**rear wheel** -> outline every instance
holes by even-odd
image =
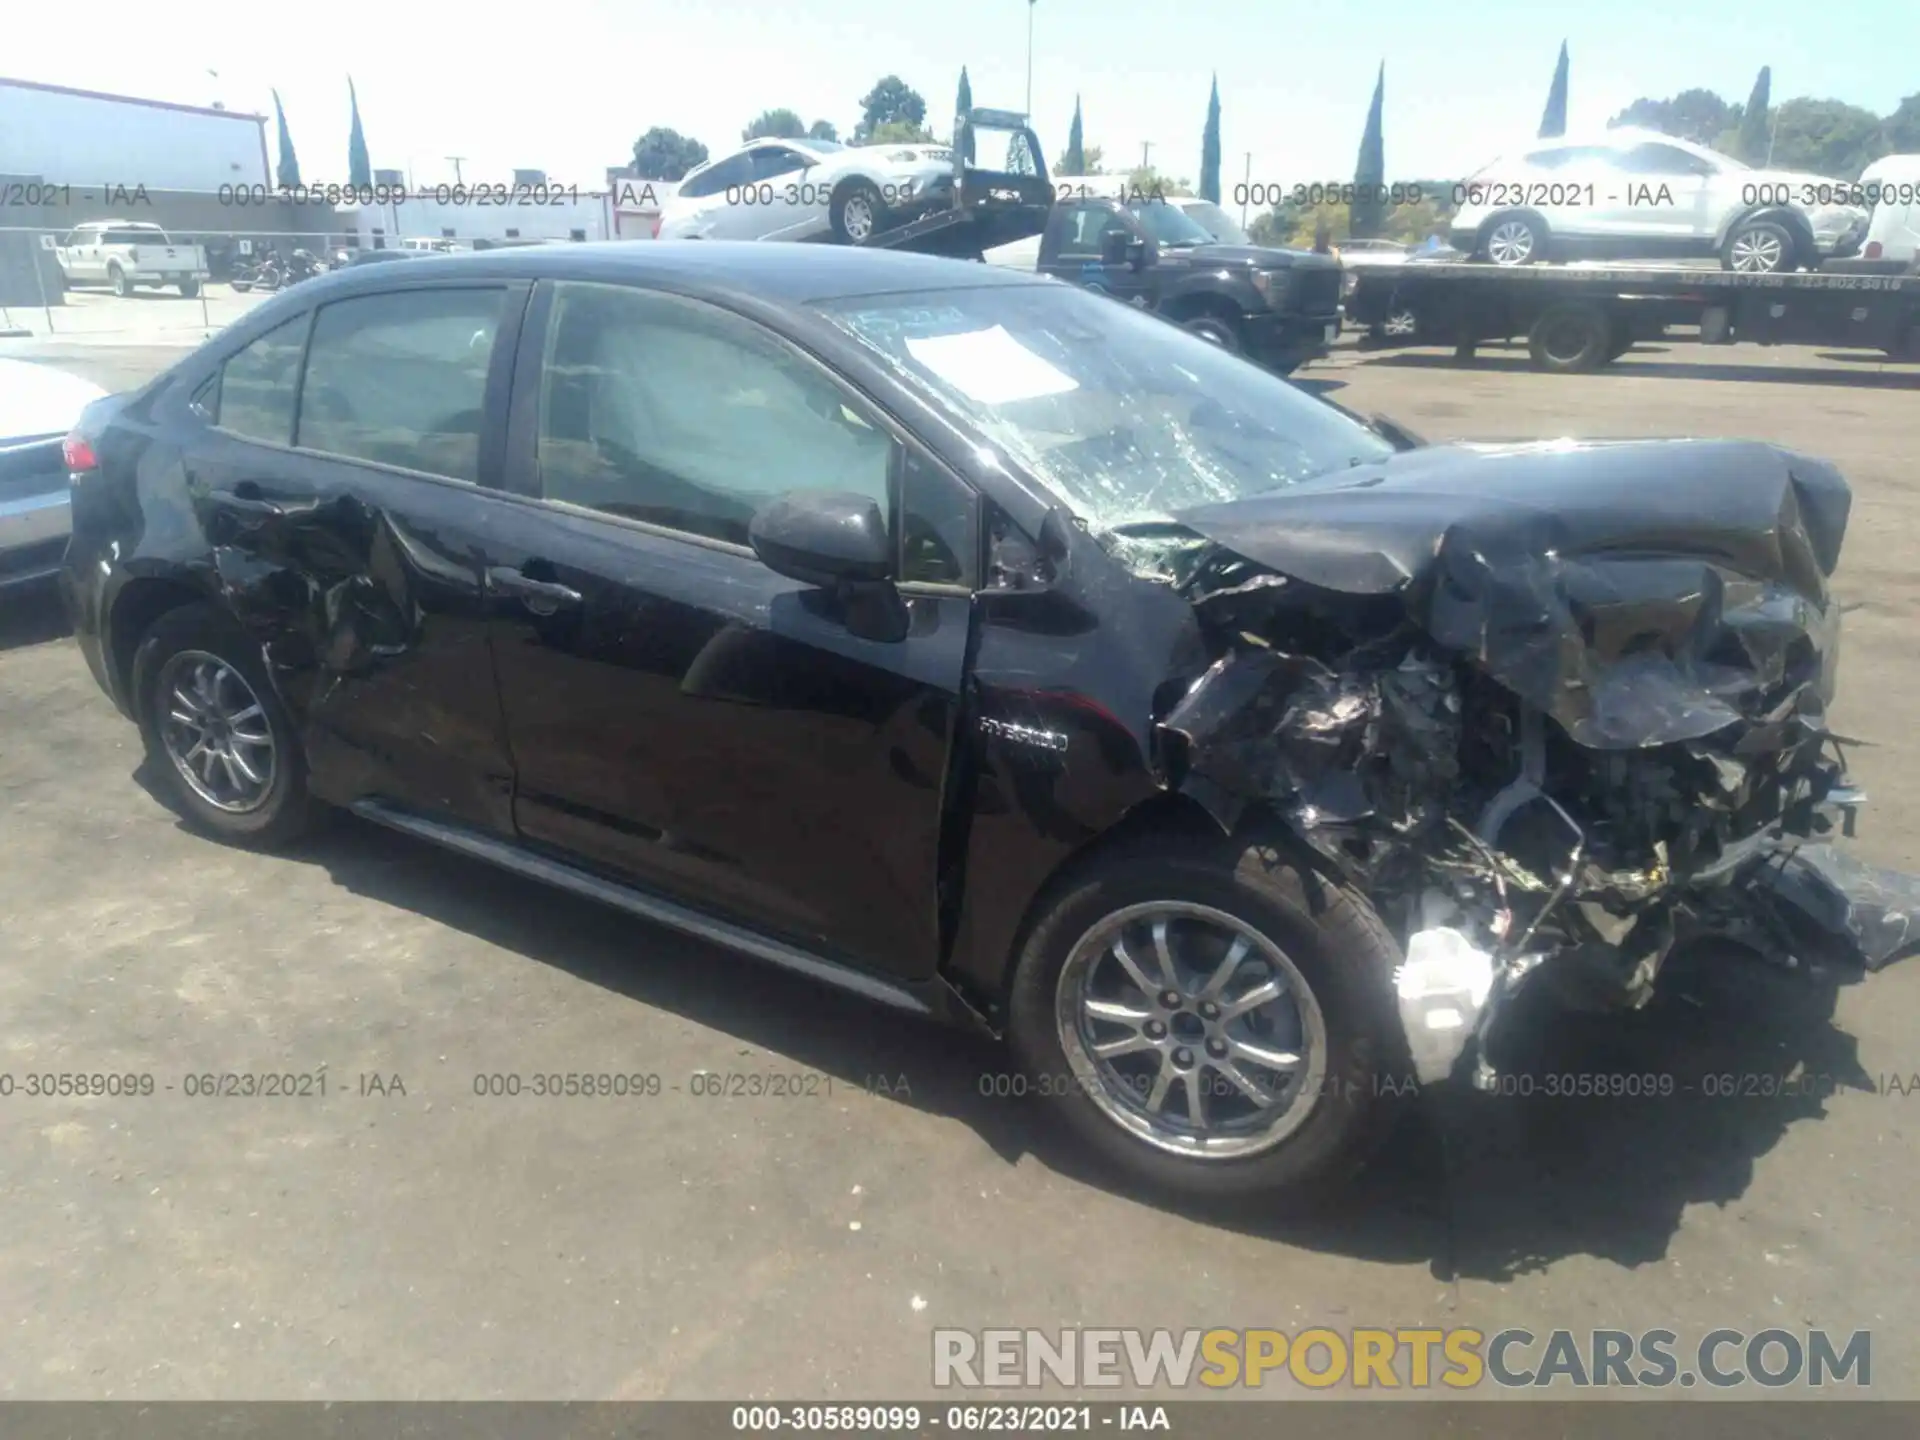
[[[109,278],[113,292],[116,296],[124,298],[132,295],[134,287],[132,280],[118,263],[109,266]]]
[[[232,620],[210,605],[196,604],[169,611],[157,620],[136,649],[131,672],[136,714],[157,783],[167,790],[180,812],[198,828],[220,838],[267,847],[287,843],[304,831],[310,809],[303,758],[290,722],[267,677],[258,645]]]
[[[179,289],[182,296],[188,298],[195,298],[200,293],[200,282],[196,279],[187,279],[180,282]]]
[[[1010,999],[1010,1039],[1033,1087],[1082,1138],[1136,1180],[1187,1197],[1263,1195],[1309,1203],[1335,1191],[1355,1173],[1379,1137],[1393,1090],[1386,1077],[1400,1046],[1390,983],[1399,950],[1365,899],[1300,870],[1268,847],[1225,841],[1133,848],[1095,861],[1055,895],[1023,946]]]
[[[879,231],[884,210],[881,194],[871,182],[863,179],[847,181],[832,197],[829,208],[829,221],[835,237],[843,243],[863,244]]]
[[[1566,303],[1549,307],[1538,319],[1529,334],[1529,348],[1534,367],[1547,372],[1568,373],[1595,369],[1607,360],[1615,337],[1614,326],[1607,312],[1601,306],[1585,303]]]
[[[1722,249],[1722,268],[1731,271],[1750,273],[1782,273],[1794,270],[1798,261],[1796,241],[1786,227],[1775,221],[1762,220],[1745,222],[1730,233]]]
[[[1477,256],[1497,265],[1510,267],[1545,261],[1547,249],[1547,233],[1543,222],[1531,214],[1515,213],[1495,216],[1483,226]]]

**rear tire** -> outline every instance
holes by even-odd
[[[1799,261],[1798,242],[1784,225],[1774,221],[1761,220],[1740,223],[1730,232],[1722,248],[1721,261],[1724,270],[1746,273],[1787,273],[1796,269]]]
[[[270,849],[293,842],[308,826],[312,809],[299,740],[266,672],[260,648],[229,616],[209,604],[193,604],[165,612],[150,628],[136,649],[130,673],[133,704],[155,780],[191,825],[215,838]]]
[[[200,292],[200,281],[191,279],[180,281],[179,288],[181,295],[186,298],[195,298]]]
[[[1482,225],[1474,258],[1505,267],[1513,267],[1542,262],[1547,259],[1549,237],[1545,223],[1536,215],[1526,212],[1512,212],[1493,216]]]
[[[1281,851],[1244,841],[1160,841],[1099,856],[1053,893],[1021,948],[1009,999],[1009,1037],[1032,1090],[1109,1163],[1151,1189],[1190,1199],[1256,1195],[1309,1207],[1334,1195],[1356,1174],[1384,1133],[1406,1068],[1392,986],[1400,949],[1365,899],[1293,864]],[[1139,997],[1142,1047],[1117,1059],[1097,1057],[1087,1026],[1114,1026],[1084,1007],[1127,1003],[1100,999],[1100,984],[1126,974],[1107,936],[1138,936],[1157,914],[1171,915],[1165,934],[1186,1009],[1167,1013],[1137,985],[1120,993]],[[1216,998],[1229,1005],[1276,981],[1281,997],[1237,1018],[1204,1020],[1204,980],[1237,932],[1250,948]],[[1271,1036],[1264,1053],[1291,1053],[1297,1069],[1266,1069],[1236,1049],[1216,1063],[1214,1025],[1246,1026],[1235,1045]],[[1254,1073],[1274,1112],[1250,1103],[1215,1063]],[[1192,1125],[1187,1075],[1197,1076],[1212,1132]],[[1144,946],[1126,941],[1151,981],[1158,984],[1157,937]],[[1201,942],[1215,934],[1219,958]]]
[[[1607,312],[1600,306],[1587,303],[1564,303],[1551,306],[1539,317],[1529,334],[1529,349],[1535,369],[1552,373],[1572,373],[1590,371],[1605,363],[1614,340],[1614,326]]]
[[[114,264],[109,267],[109,280],[114,294],[118,297],[125,298],[132,295],[134,288],[132,281],[121,266]]]

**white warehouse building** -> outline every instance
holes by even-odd
[[[225,186],[271,184],[264,116],[100,93],[0,77],[0,174],[36,177],[52,184],[90,189],[144,186],[146,190],[215,193]]]

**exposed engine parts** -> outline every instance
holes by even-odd
[[[1368,895],[1406,947],[1396,989],[1412,1056],[1422,1081],[1445,1077],[1522,981],[1550,977],[1561,996],[1583,1006],[1631,1009],[1647,1002],[1675,941],[1701,932],[1730,935],[1781,965],[1840,963],[1875,969],[1914,942],[1920,880],[1864,866],[1827,842],[1862,799],[1847,783],[1841,740],[1826,728],[1840,613],[1827,588],[1850,504],[1844,482],[1826,466],[1762,446],[1728,446],[1683,481],[1606,467],[1603,448],[1557,453],[1559,464],[1464,494],[1394,467],[1399,483],[1374,476],[1275,493],[1257,515],[1248,504],[1177,517],[1205,540],[1158,557],[1196,609],[1217,658],[1160,720],[1161,765],[1167,780],[1231,828],[1255,805],[1278,817],[1335,872]]]

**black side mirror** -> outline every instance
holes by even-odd
[[[850,632],[862,638],[891,642],[906,638],[909,616],[893,582],[894,558],[891,532],[880,506],[870,497],[839,491],[795,491],[766,502],[749,522],[749,541],[757,557],[774,572],[826,591]]]
[[[1148,242],[1142,237],[1130,237],[1126,248],[1125,261],[1136,271],[1143,269],[1149,261],[1150,255]]]
[[[1123,231],[1106,231],[1100,236],[1101,260],[1103,264],[1117,264],[1128,263],[1130,256],[1130,248],[1135,238]]]

